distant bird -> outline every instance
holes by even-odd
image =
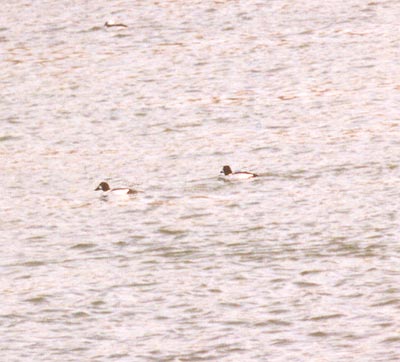
[[[110,20],[111,21],[106,21],[106,24],[105,22],[104,27],[108,28],[109,27],[122,27],[127,28],[128,26],[122,23],[115,23],[114,21]]]
[[[134,194],[138,192],[138,191],[128,188],[118,188],[110,189],[110,187],[108,183],[106,182],[101,182],[95,190],[96,191],[103,191],[103,194],[106,195],[110,194],[117,195],[123,195]]]
[[[253,178],[256,177],[258,177],[258,175],[254,173],[242,171],[238,172],[232,172],[232,171],[230,167],[231,166],[225,165],[221,171],[220,173],[224,175],[228,179],[236,180]]]

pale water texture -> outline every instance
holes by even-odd
[[[295,1],[291,0],[251,1],[15,1],[2,3],[1,15],[0,204],[1,271],[0,350],[1,361],[221,361],[318,362],[329,361],[398,362],[400,358],[400,234],[399,221],[400,147],[399,116],[400,94],[399,1]],[[131,186],[143,192],[128,200],[104,199],[93,189],[104,179],[114,187]],[[230,183],[217,178],[224,164],[261,174],[253,181]],[[128,24],[128,28],[103,28],[104,22],[111,19]]]

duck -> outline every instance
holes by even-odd
[[[104,25],[104,27],[108,28],[111,27],[122,27],[127,28],[128,26],[122,23],[115,23],[114,21],[110,20],[111,21],[106,21]]]
[[[130,188],[117,188],[111,189],[108,183],[106,182],[101,182],[97,187],[95,190],[96,191],[103,191],[104,196],[105,195],[107,194],[120,195],[125,195],[134,194],[139,192]]]
[[[224,175],[227,179],[234,179],[238,180],[243,179],[248,179],[258,177],[258,175],[254,173],[243,171],[236,172],[232,172],[232,170],[230,166],[228,165],[224,165],[220,173]]]

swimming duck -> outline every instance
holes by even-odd
[[[106,24],[105,22],[104,27],[108,28],[111,27],[122,27],[127,28],[128,26],[122,23],[115,23],[114,21],[110,20],[111,21],[106,21]]]
[[[220,173],[227,177],[229,179],[238,179],[236,180],[243,179],[247,179],[251,178],[258,177],[258,175],[254,173],[242,171],[238,172],[232,172],[232,170],[230,166],[229,165],[225,165],[221,171]]]
[[[118,188],[110,189],[110,187],[108,183],[106,182],[101,182],[97,187],[95,190],[96,191],[103,191],[104,194],[123,195],[133,194],[137,193],[137,191],[129,188]]]

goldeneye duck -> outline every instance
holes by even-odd
[[[134,194],[138,192],[134,190],[129,188],[118,188],[110,189],[110,187],[108,183],[106,182],[101,182],[95,190],[96,191],[100,191],[100,190],[104,192],[104,194],[108,194],[110,193],[114,195],[123,195]]]
[[[258,177],[258,175],[254,173],[248,172],[232,172],[232,171],[230,167],[231,166],[225,165],[221,171],[220,173],[230,179],[247,179],[251,178]]]
[[[114,21],[110,20],[111,21],[106,21],[106,24],[105,22],[104,27],[108,28],[109,27],[122,27],[127,28],[128,26],[122,23],[115,23]]]

